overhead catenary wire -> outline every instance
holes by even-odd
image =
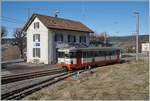
[[[27,22],[25,21],[24,21],[17,19],[10,17],[12,18],[5,16],[1,16],[1,19],[6,19],[18,22],[23,23]]]
[[[24,28],[22,27],[11,27],[5,26],[7,30],[8,29],[15,30],[19,28]],[[48,31],[42,30],[38,30],[38,32],[48,33],[46,32]],[[36,30],[32,29],[34,30],[31,29],[28,29],[29,33],[31,31],[32,32]]]
[[[11,20],[1,18],[0,21],[1,19],[1,24],[3,22],[7,22],[19,24],[23,24],[25,23],[18,22]]]
[[[86,13],[93,12],[99,12],[103,13],[101,12],[106,13],[104,12],[109,13],[107,12],[120,13],[127,12],[127,10],[123,9],[114,9],[116,10],[112,9],[89,9],[85,7],[85,4],[83,0],[81,6],[81,12],[84,20],[85,19],[87,18]],[[10,18],[10,17],[3,16],[2,19],[2,21],[6,21],[11,23],[22,24],[24,25],[26,23],[24,21],[20,21],[19,19]],[[41,10],[45,9],[43,10],[48,10],[48,8],[27,8],[25,9],[30,12],[28,12],[28,17],[30,17],[30,14],[34,12],[34,10]],[[75,12],[79,10],[77,9],[65,9],[66,12],[75,11]],[[60,8],[59,11],[61,10]]]

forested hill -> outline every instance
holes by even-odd
[[[109,37],[109,41],[112,42],[118,41],[119,42],[130,41],[134,41],[136,37],[134,36],[116,36],[112,37]],[[147,35],[139,35],[139,40],[142,41],[148,41],[148,37],[150,36]]]

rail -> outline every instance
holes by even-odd
[[[5,84],[14,82],[28,79],[35,78],[43,76],[56,74],[64,71],[64,69],[53,69],[51,70],[46,70],[34,72],[27,73],[14,75],[6,76],[2,77],[1,80],[2,85]]]
[[[64,79],[74,75],[78,73],[76,72],[81,72],[79,73],[86,71],[84,70],[79,70],[74,72],[70,72],[68,73],[69,72],[62,73],[58,75],[53,77],[40,82],[38,82],[38,83],[23,87],[24,88],[17,89],[13,91],[3,94],[2,94],[1,98],[3,99],[1,100],[9,100],[13,99],[14,100],[18,100],[28,95],[33,93],[34,92],[39,90],[44,87],[46,87],[55,83],[59,81],[64,80]]]

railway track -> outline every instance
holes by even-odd
[[[81,72],[79,73],[86,71],[84,70],[80,70],[73,72],[68,72],[70,73],[66,72],[62,73],[53,77],[42,81],[31,85],[26,86],[22,88],[14,90],[10,92],[8,92],[4,94],[2,94],[1,99],[4,100],[9,100],[13,99],[14,100],[18,100],[28,95],[32,94],[32,93],[41,89],[48,86],[53,84],[59,81],[64,80],[64,79],[74,75],[78,73],[76,72]]]
[[[5,84],[14,82],[28,79],[40,77],[48,75],[58,74],[57,73],[63,72],[66,70],[62,69],[53,69],[51,70],[46,70],[34,72],[21,74],[13,75],[9,76],[5,76],[1,78],[1,83],[2,85]]]

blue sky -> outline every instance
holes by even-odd
[[[9,33],[8,32],[8,37],[12,37],[13,32],[15,28],[22,27],[27,22],[28,18],[28,8],[30,8],[30,16],[34,13],[38,13],[53,16],[55,10],[59,10],[59,12],[60,12],[58,16],[63,18],[75,20],[82,22],[90,28],[97,33],[106,32],[111,36],[119,36],[132,35],[135,31],[135,24],[136,20],[134,15],[133,12],[137,10],[140,14],[140,34],[148,34],[148,2],[99,2],[101,1],[93,2],[41,2],[8,2],[4,1],[6,2],[2,2],[2,16],[1,21],[2,25],[6,26],[7,29]]]

